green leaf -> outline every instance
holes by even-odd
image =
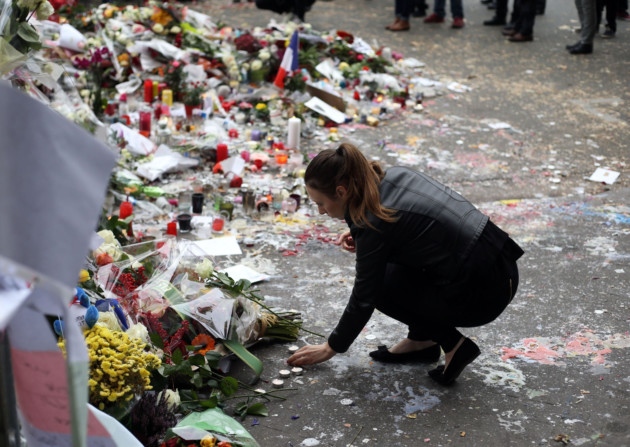
[[[217,407],[218,403],[218,398],[215,396],[211,396],[209,399],[201,400],[200,403],[203,407],[208,408],[213,408]]]
[[[204,356],[197,354],[193,355],[188,358],[189,363],[194,366],[200,366],[205,365],[205,361],[206,361]]]
[[[192,377],[191,382],[196,388],[201,388],[203,385],[203,380],[201,376],[197,374],[196,374]]]
[[[33,26],[26,22],[22,22],[18,27],[17,34],[25,41],[29,43],[33,46],[33,44],[37,44],[41,45],[40,41],[40,37],[38,33]]]
[[[229,376],[222,379],[219,386],[222,393],[229,397],[233,395],[237,391],[238,387],[238,381],[234,378]]]
[[[249,415],[253,415],[267,417],[269,413],[267,407],[262,403],[255,403],[248,407],[246,413]]]
[[[236,341],[232,340],[224,340],[223,342],[224,346],[230,350],[248,366],[254,371],[256,375],[257,380],[260,376],[263,369],[263,365],[261,361],[247,350],[242,344]]]
[[[162,338],[155,332],[149,333],[150,339],[153,345],[161,349],[165,348],[164,347],[164,344]]]
[[[181,364],[183,360],[183,355],[181,351],[182,350],[176,349],[173,353],[172,351],[171,357],[172,361],[177,365]]]

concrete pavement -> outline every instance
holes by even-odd
[[[546,14],[537,18],[534,43],[507,43],[498,30],[481,24],[493,14],[477,1],[465,2],[466,28],[451,30],[449,24],[429,25],[414,17],[410,32],[392,33],[383,29],[393,18],[393,0],[338,0],[316,3],[306,17],[315,29],[342,29],[426,62],[425,76],[445,82],[455,81],[470,87],[469,91],[428,99],[424,115],[386,122],[382,127],[339,132],[388,164],[408,164],[427,172],[467,196],[515,238],[527,252],[520,262],[521,284],[514,302],[498,320],[484,327],[462,330],[480,345],[483,355],[465,370],[455,386],[446,389],[434,383],[425,373],[435,365],[384,365],[372,362],[367,353],[381,344],[391,345],[407,334],[403,325],[376,313],[349,351],[323,364],[306,368],[302,376],[291,378],[278,394],[287,400],[270,402],[270,417],[246,419],[243,423],[263,447],[282,446],[482,446],[630,446],[630,192],[628,144],[630,140],[630,22],[620,22],[616,39],[596,39],[594,55],[570,56],[563,47],[578,40],[571,28],[578,25],[573,2],[548,1]],[[341,223],[324,219],[294,256],[282,256],[279,247],[263,240],[245,254],[273,277],[260,287],[269,304],[302,310],[306,329],[328,335],[344,309],[352,287],[354,259],[324,238],[344,229]],[[199,4],[214,16],[235,27],[265,26],[277,14],[256,10],[251,2],[234,4],[225,0]],[[268,389],[289,353],[285,344],[261,344],[252,349],[266,364],[260,386]],[[587,180],[598,166],[621,172],[612,186]],[[319,343],[319,338],[306,334],[297,344]],[[490,123],[509,123],[509,128],[491,128]],[[311,151],[327,145],[309,141]]]

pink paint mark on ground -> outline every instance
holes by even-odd
[[[571,335],[565,338],[559,338],[555,340],[531,338],[523,339],[520,347],[511,348],[506,346],[502,348],[502,360],[517,358],[529,359],[544,364],[556,364],[559,359],[579,356],[590,357],[591,364],[602,365],[606,363],[606,355],[611,353],[613,347],[625,347],[630,346],[630,339],[627,335],[616,334],[601,338],[588,329]]]
[[[553,349],[543,345],[536,338],[529,338],[522,341],[523,347],[518,349],[503,347],[502,350],[504,353],[501,360],[506,360],[510,358],[523,357],[545,364],[555,364],[555,359],[562,355]]]

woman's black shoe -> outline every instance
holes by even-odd
[[[570,50],[579,46],[580,44],[581,46],[581,41],[576,42],[578,43],[573,44],[569,44],[564,47],[568,50]]]
[[[467,365],[473,362],[480,354],[479,347],[471,340],[465,337],[464,341],[455,352],[447,368],[445,368],[443,364],[428,372],[430,377],[442,385],[451,385],[459,376]]]
[[[369,353],[370,357],[378,361],[388,363],[424,362],[430,363],[431,362],[435,362],[439,360],[441,352],[440,346],[436,344],[436,345],[420,350],[397,354],[390,352],[385,345],[378,346],[378,350]]]

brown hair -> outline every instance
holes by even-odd
[[[335,196],[337,186],[344,186],[347,191],[347,210],[351,219],[356,225],[374,228],[367,220],[368,211],[380,219],[387,222],[392,222],[396,220],[395,215],[396,211],[382,206],[380,202],[379,185],[385,174],[379,163],[373,161],[369,161],[357,147],[349,143],[342,143],[336,150],[332,149],[323,150],[308,164],[305,174],[305,184],[331,198]]]

